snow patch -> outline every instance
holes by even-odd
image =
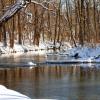
[[[0,86],[0,100],[38,100],[36,99],[32,99],[27,96],[20,93],[16,91],[9,89],[8,90],[5,86],[1,85]],[[37,99],[40,100],[57,100],[55,99]]]
[[[20,99],[24,99],[25,100],[30,99],[30,98],[20,93],[10,89],[8,89],[2,85],[0,85],[0,100],[11,100]]]
[[[31,61],[32,62],[28,62],[28,65],[37,65]]]
[[[46,55],[47,59],[47,63],[48,63],[58,64],[56,63],[61,64],[65,63],[63,64],[74,63],[100,63],[100,45],[96,45],[95,47],[87,46],[83,46],[83,47],[79,45],[80,46],[74,47],[72,47],[67,45],[65,49],[65,47],[62,49],[63,50],[57,53],[53,52],[55,53],[47,53],[47,57]],[[57,57],[56,58],[54,57],[53,57],[56,53]],[[61,58],[61,59],[59,59],[57,58]],[[62,58],[63,57],[63,60]]]

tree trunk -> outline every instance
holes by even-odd
[[[22,38],[21,27],[20,20],[21,22],[21,16],[19,11],[18,13],[18,42],[21,46],[22,42]]]
[[[7,39],[6,32],[5,23],[3,23],[2,26],[3,38],[3,45],[6,46],[7,46]],[[4,0],[1,0],[2,8],[3,10],[4,8],[5,4],[4,6]],[[2,13],[4,14],[4,10]]]

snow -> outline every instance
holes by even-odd
[[[1,85],[0,86],[0,100],[38,100],[36,99],[32,99],[27,96],[24,95],[20,93],[10,89],[7,89],[5,86]],[[37,99],[40,100],[55,100],[53,99]]]
[[[0,52],[1,54],[5,54],[9,53],[7,54],[12,53],[22,52],[35,51],[39,51],[47,49],[45,48],[47,47],[43,44],[38,45],[40,46],[32,45],[23,45],[15,44],[13,48],[10,48],[9,45],[5,47],[5,45],[4,47],[2,43],[0,43]]]
[[[54,63],[52,64],[57,63],[61,64],[64,63],[100,63],[100,46],[98,45],[94,47],[86,46],[80,47],[82,46],[74,47],[69,46],[69,49],[68,47],[64,48],[65,49],[55,55],[59,56],[57,58],[58,59],[50,59],[52,60],[49,59],[52,54],[52,56],[55,54],[51,53],[49,53],[51,54],[47,53],[47,63]],[[60,56],[61,58],[62,56],[67,58],[63,60],[58,58]]]
[[[27,65],[33,65],[31,66],[36,65],[36,64],[31,61],[27,63],[29,64]]]
[[[92,59],[100,55],[100,47],[93,47],[95,48],[91,47],[85,47],[87,46],[83,47],[76,47],[69,49],[71,50],[65,51],[68,52],[70,56],[74,56],[77,52],[80,58],[85,58]]]
[[[16,100],[14,99],[18,100],[16,99],[22,99],[26,100],[30,99],[30,98],[20,93],[13,90],[8,89],[2,85],[0,85],[0,100],[14,100],[12,99]]]
[[[0,45],[0,53],[2,54],[6,54],[8,55],[12,53],[18,53],[18,54],[27,52],[31,51],[35,54],[42,54],[40,55],[46,54],[47,56],[47,62],[50,54],[51,56],[53,55],[62,56],[68,58],[68,57],[71,59],[67,59],[66,63],[67,62],[88,62],[99,63],[100,61],[100,46],[98,43],[95,47],[84,45],[86,46],[81,47],[80,45],[76,47],[72,47],[69,42],[62,43],[60,52],[59,50],[55,52],[54,52],[52,48],[54,47],[54,46],[53,42],[47,41],[43,42],[40,42],[39,46],[33,45],[28,45],[30,44],[24,45],[20,45],[16,43],[13,48],[10,48],[9,45],[6,47],[5,48],[1,42]],[[58,48],[59,48],[60,44],[61,43],[56,43],[55,47]],[[63,60],[59,59],[61,60],[56,62],[64,62],[66,61],[62,61]],[[34,64],[29,62],[30,65],[32,65]]]
[[[44,50],[44,51],[48,49],[52,49],[54,47],[53,42],[45,41],[47,42],[41,42],[40,41],[39,46],[35,45],[30,45],[28,44],[24,45],[20,45],[16,43],[15,43],[13,48],[10,48],[8,43],[8,46],[4,47],[6,46],[3,46],[3,43],[0,43],[0,53],[3,54],[15,53],[22,52],[36,51],[34,52],[38,51],[39,53],[43,53],[40,51]],[[57,49],[60,45],[60,43],[56,43],[55,47],[57,47]]]

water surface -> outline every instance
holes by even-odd
[[[0,71],[0,84],[2,84],[6,86],[11,89],[13,89],[22,93],[32,98],[51,98],[55,99],[56,98],[60,100],[99,100],[100,96],[100,70],[98,69],[92,68],[86,68],[71,66],[52,66],[47,65],[43,66],[38,66],[31,68],[1,68]]]
[[[20,92],[30,97],[31,98],[35,98],[35,99],[39,98],[43,99],[47,99],[52,98],[50,99],[69,100],[100,100],[100,73],[99,64],[98,66],[94,65],[87,65],[83,66],[83,64],[81,65],[66,65],[68,64],[60,65],[55,65],[43,64],[39,64],[34,66],[26,67],[22,67],[18,66],[14,67],[13,68],[12,63],[19,63],[21,64],[26,63],[32,60],[33,61],[38,62],[45,61],[45,56],[41,56],[37,55],[33,56],[33,55],[28,56],[26,55],[22,55],[24,56],[17,57],[17,58],[12,56],[9,58],[4,57],[0,58],[0,63],[5,63],[6,65],[4,66],[0,66],[0,83],[9,88]],[[7,67],[7,62],[11,64],[11,67]]]

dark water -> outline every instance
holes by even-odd
[[[96,67],[88,67],[88,65],[84,67],[75,65],[70,65],[72,66],[66,65],[48,65],[44,64],[46,65],[39,65],[31,67],[16,67],[6,68],[1,67],[0,70],[0,84],[2,84],[9,88],[20,92],[32,98],[36,98],[47,99],[47,98],[63,100],[100,100],[100,69]],[[36,59],[41,59],[41,57]],[[32,59],[34,58],[29,58]]]

